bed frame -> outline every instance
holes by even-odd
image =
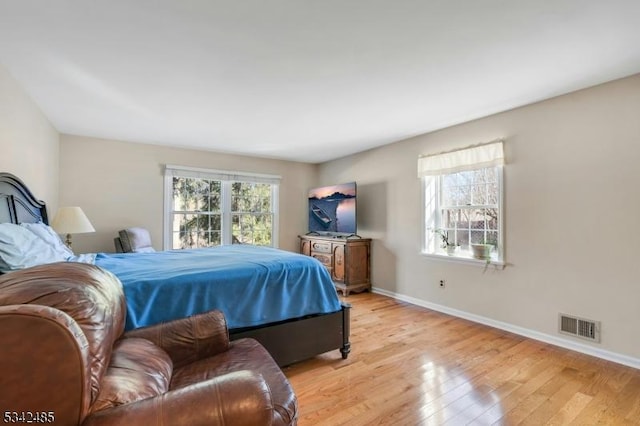
[[[265,347],[280,366],[285,366],[332,350],[339,349],[343,359],[347,358],[350,351],[350,305],[343,303],[340,311],[334,313],[313,315],[256,327],[229,330],[231,340],[248,337],[256,339]],[[0,172],[0,223],[12,223],[17,224],[25,222],[31,223],[41,221],[48,224],[48,217],[45,203],[37,199],[20,179],[9,173]]]

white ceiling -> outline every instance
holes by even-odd
[[[640,72],[640,0],[228,0],[0,0],[0,63],[18,80],[60,132],[128,141],[170,145],[317,163],[614,79]]]

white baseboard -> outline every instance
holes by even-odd
[[[640,370],[640,359],[617,353],[593,347],[579,342],[575,342],[564,338],[543,333],[467,312],[459,310],[389,291],[384,289],[373,287],[371,292],[383,295],[429,309],[503,330],[526,337],[571,350],[635,368]]]

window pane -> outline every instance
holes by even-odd
[[[271,184],[256,184],[254,190],[254,199],[253,212],[262,212],[267,213],[271,211]]]
[[[474,179],[473,181],[474,172],[465,171],[463,172],[455,173],[457,185],[453,186],[449,189],[453,206],[462,206],[472,204],[473,191],[474,187],[473,188]]]
[[[222,230],[221,215],[219,214],[215,214],[210,216],[210,229],[213,231],[217,231],[218,233]]]
[[[492,232],[487,232],[486,237],[486,244],[491,244],[495,246],[493,247],[497,247],[498,243],[498,232],[496,231],[490,231]]]
[[[166,214],[171,214],[170,233],[171,248],[188,248],[207,247],[221,244],[223,235],[228,231],[232,236],[234,242],[245,242],[272,245],[273,204],[271,200],[273,185],[269,184],[245,182],[230,182],[228,186],[217,180],[180,177],[173,177],[170,182],[173,197],[171,211]],[[225,225],[222,220],[223,215],[222,208],[226,205],[230,207],[231,222]],[[231,189],[229,193],[223,194],[227,189]]]
[[[443,187],[448,188],[459,185],[458,176],[457,172],[452,174],[444,175],[443,182]]]
[[[235,195],[232,195],[231,198],[231,211],[233,212],[237,212],[241,210],[240,208],[239,201],[239,197]]]
[[[232,206],[231,210],[234,212],[243,212],[250,211],[251,186],[246,183],[239,183],[237,182],[232,184]]]
[[[487,184],[487,200],[486,205],[491,205],[498,206],[499,194],[498,184],[496,183],[491,183]]]
[[[241,231],[241,235],[240,240],[242,244],[253,244],[253,234],[251,230],[252,229],[244,229]]]
[[[172,248],[193,248],[206,247],[220,244],[221,226],[220,228],[221,219],[221,215],[197,214],[174,214],[173,227]]]
[[[485,235],[484,231],[470,231],[470,243],[473,244],[484,244],[485,242]]]
[[[470,228],[473,230],[485,230],[485,213],[484,209],[474,209],[469,211],[470,215]]]
[[[443,175],[439,178],[439,190],[435,200],[426,198],[425,220],[430,233],[435,229],[440,229],[448,231],[449,241],[458,244],[461,248],[457,255],[469,256],[464,252],[470,249],[470,244],[490,243],[496,246],[500,242],[499,227],[500,173],[497,167],[486,168]],[[434,245],[430,245],[431,250],[439,251],[440,239],[434,239],[429,236],[429,241],[435,241]],[[441,214],[433,217],[427,216],[434,210],[427,207],[434,206]],[[431,193],[429,189],[425,187],[427,196]]]
[[[252,215],[248,214],[242,214],[240,218],[241,227],[244,228],[252,228],[253,226],[254,218]]]
[[[241,230],[240,219],[240,215],[236,214],[233,214],[231,219],[232,225],[232,242],[233,244],[237,244],[241,243],[240,236]]]
[[[184,210],[188,210],[192,211],[196,209],[197,203],[197,183],[195,179],[185,179],[185,185],[183,193],[184,199]]]
[[[182,245],[181,244],[180,233],[178,232],[172,232],[171,235],[171,242],[172,240],[171,248],[176,249],[184,248],[180,246]]]
[[[208,203],[206,197],[207,192],[208,194],[208,186],[206,182],[200,179],[191,179],[190,182],[191,186],[190,190],[193,198],[192,206],[189,206],[191,210],[197,211],[208,210]]]
[[[246,184],[241,182],[233,182],[231,186],[232,186],[232,196],[236,196],[241,195],[244,189]]]
[[[232,217],[232,240],[233,244],[240,244],[245,242],[242,237],[242,233],[243,229],[242,224],[243,224],[242,215],[238,214],[234,214]]]
[[[257,216],[258,222],[254,230],[254,244],[259,245],[265,245],[269,246],[272,245],[272,223],[273,219],[271,214],[265,214],[263,215]]]
[[[221,195],[222,189],[220,181],[209,181],[209,191],[210,197],[209,201],[210,203],[209,205],[210,211],[217,212],[221,210]]]
[[[260,199],[261,206],[260,211],[263,212],[270,212],[271,210],[271,190],[269,187],[269,194],[264,197]]]
[[[173,206],[173,210],[182,210],[181,205],[183,186],[184,188],[184,178],[173,177],[172,182]]]
[[[498,209],[496,208],[490,208],[485,210],[487,224],[486,226],[488,230],[493,230],[497,231],[498,229]]]
[[[272,215],[250,214],[235,214],[232,218],[233,228],[232,226],[233,239],[233,243],[264,245],[272,245]]]
[[[219,232],[213,232],[209,235],[211,235],[211,239],[210,241],[212,246],[217,246],[222,244],[221,235],[221,233]]]
[[[174,214],[172,226],[172,248],[195,248],[209,245],[210,239],[208,235],[212,225],[209,213],[213,207],[215,211],[219,211],[221,182],[217,181],[212,181],[204,179],[173,177],[173,208],[181,211],[194,212],[194,214]],[[219,230],[219,214],[217,217]]]
[[[263,245],[272,245],[272,218],[271,211],[272,205],[271,200],[272,186],[269,184],[255,184],[242,182],[244,183],[236,183],[232,185],[232,211],[237,214],[233,214],[232,225],[233,242],[237,243]],[[264,212],[270,214],[259,214]]]
[[[271,209],[271,185],[267,184],[253,184],[244,182],[242,183],[234,183],[232,186],[232,211],[237,212],[269,212]]]
[[[469,231],[465,229],[461,229],[456,232],[455,239],[456,244],[457,244],[464,250],[468,250],[469,248],[469,239],[470,241]]]
[[[172,224],[172,232],[179,232],[180,230],[180,226],[183,219],[183,215],[179,214],[175,214],[173,215]]]
[[[458,221],[456,223],[456,228],[461,229],[465,229],[463,230],[469,229],[470,225],[470,211],[467,209],[463,209],[465,210],[460,210]]]
[[[460,210],[456,209],[447,209],[442,211],[442,222],[439,228],[448,229],[452,229],[457,227],[460,220]]]
[[[190,195],[189,188],[188,179],[182,178],[174,178],[174,210],[184,211],[189,210],[189,206],[193,201]]]
[[[489,183],[497,183],[498,179],[497,172],[497,168],[493,167],[489,168],[484,169],[484,170],[486,177],[486,182]]]
[[[485,184],[480,184],[478,185],[474,185],[470,188],[472,188],[472,192],[471,205],[483,205],[487,204],[487,188]]]

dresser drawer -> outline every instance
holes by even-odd
[[[310,256],[316,259],[321,263],[327,267],[331,267],[332,261],[332,256],[328,254],[324,254],[320,253],[312,252]]]
[[[332,251],[330,242],[315,241],[311,241],[311,252],[331,253]]]
[[[350,292],[366,291],[371,289],[370,272],[370,249],[371,239],[361,238],[342,238],[317,235],[300,236],[300,252],[305,255],[313,257],[327,269],[337,290],[342,292],[342,296],[348,296]]]

